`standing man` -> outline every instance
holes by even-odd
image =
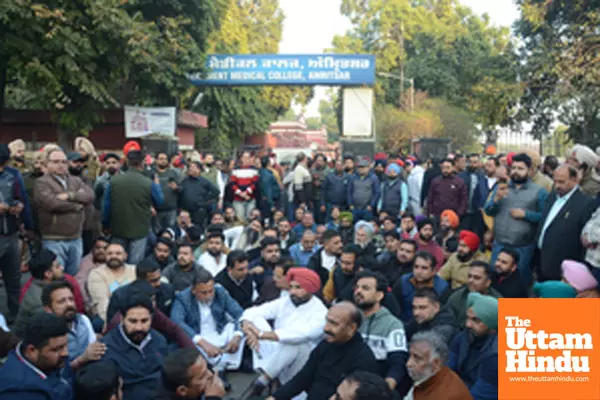
[[[51,151],[47,154],[46,163],[47,173],[42,177],[36,180],[35,189],[36,206],[39,220],[39,228],[43,241],[43,245],[54,253],[65,267],[66,272],[73,276],[77,273],[83,254],[82,234],[85,217],[85,207],[93,203],[94,195],[92,189],[79,178],[68,174],[66,154],[61,150],[57,149]],[[56,223],[57,219],[61,223]]]
[[[407,186],[401,176],[401,168],[395,163],[391,163],[385,170],[387,179],[381,183],[381,188],[380,197],[378,203],[378,212],[384,212],[391,216],[401,218],[404,214],[408,206],[408,201],[409,199]]]
[[[30,169],[26,162],[25,157],[26,146],[25,142],[21,139],[17,139],[12,141],[8,144],[8,148],[10,153],[10,167],[11,167],[17,170],[23,175],[24,175],[30,172]]]
[[[469,160],[466,171],[462,172],[458,175],[465,183],[467,190],[467,206],[466,213],[461,218],[461,228],[474,232],[480,237],[484,234],[484,225],[481,210],[484,206],[487,199],[488,193],[487,183],[485,175],[481,171],[481,163],[479,155],[474,153],[469,155]]]
[[[415,161],[408,161],[405,168],[408,174],[407,182],[409,201],[409,209],[413,215],[421,215],[421,195],[425,171],[423,167]]]
[[[156,153],[154,165],[155,169],[154,173],[158,179],[164,198],[163,204],[155,206],[156,214],[153,219],[153,230],[155,234],[164,229],[173,227],[176,223],[177,213],[178,187],[180,176],[176,170],[170,167],[170,157],[167,152],[161,151]]]
[[[500,163],[496,157],[490,157],[485,161],[484,168],[487,189],[489,194],[494,187],[497,181],[496,171],[500,167]]]
[[[313,188],[313,194],[312,209],[314,210],[315,218],[317,224],[325,224],[328,216],[326,213],[327,209],[324,199],[324,191],[323,193],[325,179],[329,171],[326,164],[326,160],[324,154],[317,154],[314,160],[313,167],[310,172],[312,176]]]
[[[593,150],[586,146],[580,144],[576,144],[567,156],[567,163],[568,163],[578,169],[581,175],[580,187],[582,192],[588,196],[595,197],[600,193],[600,178],[596,172],[596,168],[599,160],[598,155],[595,154]]]
[[[538,281],[555,280],[562,280],[561,262],[565,260],[583,261],[585,257],[585,249],[580,238],[583,229],[598,205],[595,199],[584,194],[578,185],[578,172],[575,167],[568,165],[561,165],[554,172],[554,190],[548,197],[545,204],[538,230],[537,248],[539,249],[539,260]]]
[[[204,168],[202,174],[205,178],[209,180],[214,186],[218,188],[220,193],[219,200],[217,207],[219,209],[223,209],[223,199],[225,188],[226,179],[224,179],[224,175],[215,163],[214,155],[211,153],[205,153],[203,160]]]
[[[442,212],[447,209],[451,209],[460,216],[464,215],[467,209],[468,198],[467,187],[463,179],[459,178],[455,172],[455,162],[450,159],[446,159],[441,164],[441,169],[442,175],[435,178],[432,180],[427,197],[427,204],[425,208],[426,215],[435,217],[436,225],[439,225],[439,219]]]
[[[15,350],[11,351],[5,364],[0,370],[0,398],[4,400],[26,400],[33,399],[72,400],[72,387],[60,375],[60,370],[65,366],[68,355],[68,343],[67,334],[69,330],[67,323],[64,319],[52,314],[42,312],[37,314],[29,321],[25,335]]]
[[[259,186],[260,196],[258,197],[260,209],[262,215],[262,219],[272,221],[272,216],[276,209],[279,202],[281,193],[280,191],[280,187],[274,174],[269,168],[270,158],[268,157],[262,157],[260,161],[261,163],[261,168],[259,172]]]
[[[408,391],[410,384],[406,369],[406,362],[408,358],[406,337],[403,323],[393,315],[382,304],[383,300],[388,289],[387,280],[380,274],[366,270],[358,273],[356,277],[356,287],[354,293],[354,302],[363,312],[365,318],[359,328],[363,339],[371,349],[379,365],[379,374],[385,378],[391,390],[397,390],[402,397]]]
[[[95,200],[94,205],[98,211],[102,212],[106,188],[114,175],[122,173],[121,166],[122,168],[120,157],[114,153],[109,153],[104,156],[104,162],[105,172],[95,181],[94,186]]]
[[[23,179],[19,171],[7,165],[10,159],[9,147],[4,144],[0,144],[0,269],[5,286],[9,315],[9,319],[14,319],[18,312],[18,304],[21,274],[20,272],[21,254],[18,235],[20,228],[19,220],[22,220],[27,230],[31,231],[33,227],[33,221],[25,186]]]
[[[312,197],[312,177],[308,169],[308,160],[305,154],[302,152],[296,156],[296,166],[293,171],[293,193],[295,209],[301,206],[307,209],[311,209],[312,205],[311,203]]]
[[[178,200],[179,208],[189,212],[194,225],[204,228],[210,212],[210,208],[216,206],[220,195],[219,189],[210,182],[205,177],[201,176],[202,164],[197,161],[192,161],[188,168],[188,175],[181,183],[179,191],[179,196]]]
[[[252,162],[250,152],[244,151],[241,156],[240,161],[240,167],[233,170],[230,179],[234,197],[233,206],[239,219],[245,222],[250,216],[250,212],[256,208],[256,193],[258,189],[259,173],[257,169],[252,166]]]
[[[128,168],[125,173],[113,176],[110,183],[106,186],[103,214],[103,227],[109,231],[113,238],[121,243],[129,257],[128,262],[135,265],[144,259],[147,245],[147,237],[151,228],[152,208],[163,204],[164,198],[157,175],[154,181],[144,175],[143,155],[140,151],[132,150],[127,154]]]
[[[511,170],[511,185],[501,184],[494,189],[490,198],[485,207],[486,214],[494,217],[494,240],[491,263],[494,264],[498,253],[504,247],[511,247],[519,253],[519,266],[522,277],[526,285],[530,285],[532,281],[531,263],[535,246],[535,237],[541,220],[547,193],[544,189],[529,180],[529,172],[532,162],[530,157],[523,153],[515,155],[512,159]]]
[[[335,168],[327,175],[323,184],[322,191],[323,202],[326,206],[326,214],[328,221],[331,214],[331,209],[334,207],[338,207],[342,211],[347,210],[347,189],[349,177],[344,171],[344,165],[342,161],[338,159],[335,163]]]
[[[299,372],[289,381],[276,391],[277,392],[266,400],[284,400],[291,399],[305,391],[310,399],[327,399],[336,392],[337,387],[347,375],[357,370],[378,373],[379,368],[371,350],[364,341],[359,331],[363,318],[362,314],[358,308],[349,302],[342,302],[330,308],[327,314],[324,330],[325,338],[311,353],[309,359]]]
[[[368,221],[372,220],[374,211],[380,194],[380,183],[375,174],[370,171],[369,161],[365,159],[361,159],[358,163],[357,174],[351,176],[348,183],[348,198],[347,202],[353,214],[354,221],[364,220]]]

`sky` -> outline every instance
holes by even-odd
[[[280,0],[280,5],[286,17],[284,22],[282,40],[280,44],[280,54],[314,54],[323,53],[325,49],[330,48],[334,36],[344,34],[351,26],[350,22],[340,13],[341,0]],[[509,26],[518,16],[518,9],[512,0],[460,0],[461,3],[470,7],[478,14],[488,13],[493,24],[504,26]],[[308,106],[306,112],[307,117],[318,115],[318,105],[320,100],[326,98],[327,87],[321,87],[317,86],[315,90],[315,96],[313,100]],[[295,107],[298,113],[301,107]]]

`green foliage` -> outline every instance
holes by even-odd
[[[498,126],[507,126],[511,121],[511,115],[521,93],[517,81],[516,62],[508,28],[492,26],[486,16],[480,17],[456,0],[375,0],[366,2],[361,0],[343,0],[341,11],[353,22],[353,29],[345,35],[334,38],[334,51],[341,53],[374,53],[377,57],[377,71],[399,76],[404,72],[406,86],[409,78],[414,78],[416,90],[426,92],[430,97],[443,99],[456,111],[461,110],[459,120],[476,121],[485,131],[495,131]],[[398,104],[401,83],[396,79],[381,76],[375,87],[377,105]],[[465,138],[452,138],[458,143],[467,143],[473,135],[469,133]],[[423,127],[433,128],[437,125],[431,120],[426,124],[410,122]],[[395,113],[385,109],[384,114],[388,116]],[[485,91],[491,85],[495,87],[493,91]],[[426,134],[416,128],[415,134]],[[416,121],[425,121],[420,117],[415,117]]]
[[[519,74],[527,87],[520,101],[519,120],[530,123],[533,135],[539,138],[548,134],[552,123],[557,118],[568,127],[566,134],[575,141],[594,147],[600,144],[600,60],[598,27],[600,23],[600,0],[587,1],[581,0],[561,1],[518,0],[517,4],[521,7],[521,17],[514,27],[521,40],[520,58],[522,67]]]
[[[338,120],[337,107],[339,97],[337,93],[333,90],[329,92],[329,96],[327,100],[321,100],[319,106],[319,111],[321,118],[321,123],[325,126],[327,130],[328,142],[332,143],[339,140],[340,136],[340,124]]]

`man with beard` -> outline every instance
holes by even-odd
[[[155,263],[160,266],[160,269],[163,270],[167,268],[172,265],[176,264],[176,260],[172,255],[172,250],[173,242],[165,237],[158,237],[154,246],[152,253],[141,262],[150,261]]]
[[[478,293],[470,293],[467,300],[466,319],[466,329],[460,332],[453,340],[450,346],[450,352],[448,367],[455,371],[469,389],[474,399],[498,399],[498,342],[497,338],[498,318],[498,302],[496,298]]]
[[[104,162],[105,172],[95,181],[94,186],[95,198],[94,205],[97,210],[103,210],[103,204],[105,191],[107,186],[110,182],[113,176],[117,175],[122,173],[121,167],[122,167],[120,156],[114,153],[107,153],[104,157]]]
[[[401,308],[401,314],[400,318],[405,324],[413,317],[412,310],[413,300],[415,292],[419,289],[428,288],[433,289],[439,297],[443,297],[450,287],[447,282],[435,274],[435,259],[430,253],[424,252],[418,252],[415,257],[412,273],[405,274],[397,281],[392,290],[393,294]]]
[[[457,230],[459,229],[460,219],[454,211],[450,210],[444,210],[440,217],[440,229],[435,236],[436,242],[445,250],[448,246],[448,242],[452,240],[458,240]],[[445,260],[450,256],[445,253]]]
[[[391,258],[386,262],[378,264],[377,269],[379,271],[384,275],[392,287],[393,287],[401,276],[412,271],[415,257],[417,250],[417,243],[411,239],[402,239],[398,245],[398,249],[392,258]]]
[[[227,255],[224,251],[224,243],[225,237],[221,230],[210,230],[206,239],[206,250],[197,261],[198,265],[207,270],[215,277],[226,267],[226,259]]]
[[[204,168],[202,173],[205,178],[211,182],[214,186],[218,188],[220,193],[219,200],[218,208],[222,210],[224,192],[225,188],[225,180],[221,171],[215,163],[215,159],[213,153],[205,153],[203,160],[203,164]]]
[[[581,144],[576,144],[567,155],[567,163],[579,170],[581,176],[580,187],[582,192],[588,196],[595,197],[600,193],[600,178],[596,171],[599,159],[597,154],[590,148]]]
[[[240,318],[245,336],[248,344],[253,351],[253,366],[261,374],[255,383],[253,391],[253,396],[260,396],[264,390],[273,380],[278,379],[283,384],[287,383],[302,367],[306,362],[312,349],[318,342],[322,335],[327,309],[319,298],[315,295],[321,288],[320,279],[316,273],[306,268],[290,268],[286,276],[289,286],[289,296],[283,296],[258,306],[247,309]],[[267,320],[274,320],[273,330]]]
[[[377,250],[374,243],[375,229],[371,223],[364,221],[359,221],[355,224],[354,231],[354,243],[361,248],[361,256],[369,266],[374,262]]]
[[[143,296],[133,296],[122,309],[123,320],[117,328],[107,333],[101,341],[106,345],[106,351],[102,360],[113,361],[118,368],[118,373],[123,381],[123,400],[151,399],[160,379],[164,358],[167,354],[167,343],[165,338],[157,331],[151,328],[154,309],[150,298]]]
[[[75,307],[73,292],[71,285],[65,281],[56,281],[47,285],[42,292],[41,298],[45,311],[53,314],[65,320],[69,326],[68,343],[68,356],[71,369],[77,369],[90,362],[100,360],[105,353],[106,347],[103,343],[96,341],[96,335],[89,319],[86,315],[78,313]]]
[[[82,259],[79,270],[76,275],[75,278],[82,292],[86,305],[91,305],[91,300],[87,286],[87,284],[91,271],[106,263],[106,249],[110,243],[110,239],[101,235],[95,239],[92,246],[92,250]]]
[[[42,249],[33,255],[29,263],[29,270],[32,276],[23,286],[20,299],[21,303],[15,323],[14,330],[17,335],[22,338],[26,327],[27,321],[36,313],[42,310],[41,294],[45,286],[53,281],[65,279],[71,284],[74,289],[76,306],[79,312],[84,312],[84,308],[83,299],[76,280],[71,276],[64,274],[64,268],[58,260],[55,254],[46,249]]]
[[[208,214],[210,209],[216,206],[220,195],[219,189],[201,175],[202,165],[200,162],[191,162],[188,171],[188,175],[181,183],[179,187],[179,193],[178,202],[179,208],[189,212],[193,223],[198,226],[205,227]]]
[[[266,278],[272,276],[275,266],[281,257],[281,252],[279,246],[279,241],[275,238],[265,237],[261,242],[261,248],[260,257],[250,262],[249,267],[249,272],[256,284],[258,290],[260,290]]]
[[[418,230],[418,234],[415,238],[418,245],[418,251],[425,251],[431,254],[435,257],[436,262],[435,266],[437,272],[444,263],[445,259],[443,250],[434,239],[434,222],[428,218],[420,220],[417,224]]]
[[[297,239],[296,235],[291,228],[291,224],[287,218],[282,218],[278,223],[279,239],[280,243],[281,251],[289,254],[289,250],[292,245],[296,243]]]
[[[485,161],[484,168],[486,184],[488,191],[488,196],[490,191],[491,191],[495,185],[497,181],[497,177],[496,172],[499,167],[500,167],[500,163],[496,157],[490,157]]]
[[[343,164],[344,172],[349,175],[350,175],[354,174],[355,170],[355,166],[354,157],[351,153],[345,153],[343,157]]]
[[[501,250],[496,259],[495,265],[495,270],[492,276],[492,287],[502,294],[503,297],[508,298],[528,298],[528,289],[522,280],[518,269],[519,255],[516,251],[508,248],[505,248]]]
[[[387,264],[391,260],[396,256],[400,242],[400,236],[398,232],[394,229],[390,230],[384,230],[383,236],[385,243],[385,250],[379,253],[376,258],[377,265]]]
[[[219,375],[227,387],[224,370],[234,370],[239,369],[242,359],[244,344],[240,328],[239,321],[243,311],[239,304],[235,301],[223,286],[216,284],[214,279],[208,271],[202,270],[195,276],[192,286],[177,294],[171,312],[171,320],[183,328],[212,366],[217,369],[223,371],[223,375]]]
[[[479,154],[474,153],[469,155],[466,170],[458,175],[465,183],[467,190],[467,206],[466,211],[461,218],[461,228],[469,230],[474,232],[481,236],[484,230],[484,225],[481,211],[487,199],[489,192],[485,176],[481,170],[481,163]]]
[[[381,192],[378,202],[378,212],[384,212],[395,217],[401,217],[407,209],[408,205],[408,191],[407,186],[404,180],[401,176],[402,172],[401,168],[395,162],[386,167],[386,179],[381,182]]]
[[[316,223],[321,224],[326,223],[327,211],[323,190],[325,180],[329,170],[326,163],[326,157],[322,154],[317,154],[314,159],[314,162],[310,171],[312,176],[313,190],[313,195],[311,207],[314,210]]]
[[[446,306],[450,307],[456,317],[456,324],[462,328],[464,328],[467,316],[466,312],[468,308],[468,297],[470,293],[478,293],[496,298],[501,298],[504,296],[491,286],[491,277],[492,273],[490,265],[484,262],[478,261],[472,261],[468,270],[468,279],[467,284],[452,292],[446,301]]]
[[[8,143],[8,147],[10,152],[10,166],[15,169],[19,171],[23,176],[30,172],[30,169],[26,162],[25,157],[26,146],[25,142],[21,139],[17,139]]]
[[[462,230],[459,235],[459,243],[456,253],[453,253],[438,273],[441,278],[451,283],[452,290],[456,289],[466,284],[468,280],[468,274],[469,266],[472,261],[478,261],[487,262],[489,261],[485,255],[479,251],[480,240],[478,235],[473,232],[466,230]]]
[[[126,264],[127,254],[123,246],[118,243],[112,243],[107,247],[106,254],[106,264],[91,271],[89,277],[87,285],[92,301],[92,303],[96,305],[99,316],[107,323],[107,310],[112,293],[119,288],[128,284],[136,279],[135,265]]]
[[[164,198],[163,203],[155,207],[156,214],[153,218],[153,230],[156,234],[163,229],[169,228],[175,225],[177,216],[178,188],[180,180],[180,174],[174,169],[170,167],[170,157],[168,153],[163,151],[156,152],[153,172],[158,179]]]
[[[400,230],[402,239],[413,239],[418,232],[415,222],[415,215],[409,212],[404,214],[401,218],[400,223]]]
[[[326,230],[322,237],[323,247],[311,256],[306,267],[314,271],[319,275],[321,282],[321,287],[326,283],[330,273],[335,267],[339,266],[339,259],[343,246],[342,239],[339,233],[333,230]]]
[[[358,330],[362,323],[363,317],[359,309],[350,302],[342,302],[330,308],[326,315],[324,328],[325,338],[312,351],[307,361],[294,377],[275,392],[268,400],[284,400],[291,399],[303,392],[307,393],[309,399],[327,399],[336,392],[337,386],[350,374],[358,370],[375,373],[379,372],[379,366],[370,348],[364,341]]]
[[[409,394],[409,398],[415,400],[436,400],[440,399],[455,400],[473,400],[469,390],[457,374],[445,365],[448,360],[449,352],[447,342],[434,332],[422,332],[415,335],[410,344],[410,357],[407,363],[408,372],[415,383]]]
[[[533,183],[529,178],[529,173],[532,163],[531,158],[525,154],[518,154],[512,157],[511,172],[511,185],[501,184],[496,187],[485,207],[486,214],[494,217],[494,240],[491,263],[494,264],[500,250],[505,247],[510,247],[519,253],[519,266],[522,279],[527,286],[531,285],[532,277],[531,263],[535,246],[535,238],[538,226],[542,218],[542,214],[547,196],[547,192],[541,187]]]
[[[416,333],[427,331],[432,331],[439,335],[448,345],[454,336],[460,329],[455,323],[455,317],[452,311],[449,307],[442,307],[437,293],[432,288],[422,288],[416,290],[413,298],[412,309],[413,318],[406,326],[406,334],[409,341]]]
[[[41,312],[32,317],[27,326],[23,340],[16,349],[11,351],[6,361],[0,371],[0,398],[5,400],[44,399],[61,400],[72,400],[72,387],[60,376],[60,371],[66,364],[68,357],[68,337],[69,327],[64,319],[52,314]]]
[[[316,244],[316,236],[311,230],[307,230],[302,234],[300,242],[295,244],[291,247],[289,252],[296,266],[306,267],[309,263],[310,259],[317,250],[318,248]]]
[[[121,379],[118,375],[117,366],[110,361],[100,361],[88,365],[78,370],[75,379],[74,385],[75,395],[75,399],[112,400],[122,400],[122,383]]]
[[[342,211],[347,209],[347,188],[349,176],[347,174],[344,170],[344,165],[342,160],[336,160],[334,170],[327,174],[322,189],[324,203],[326,206],[326,215],[329,216],[333,207],[337,207]]]
[[[305,231],[310,231],[314,233],[316,232],[317,225],[315,223],[313,212],[305,211],[302,217],[301,223],[297,225],[293,228],[293,231],[296,235],[296,237],[301,237]]]
[[[162,276],[167,279],[172,286],[176,293],[184,290],[192,285],[194,279],[198,272],[205,269],[196,264],[194,258],[192,244],[184,243],[179,245],[177,255],[177,264],[169,266],[169,267],[162,271]]]
[[[397,390],[401,396],[405,395],[410,385],[405,366],[408,358],[405,332],[403,323],[381,305],[388,289],[388,284],[384,276],[379,273],[365,270],[356,274],[356,283],[354,293],[354,304],[363,311],[364,318],[359,330],[364,340],[371,349],[379,365],[379,374],[385,377],[390,389]]]
[[[238,304],[244,309],[251,307],[253,303],[258,297],[258,293],[256,288],[256,284],[249,273],[248,268],[248,255],[244,252],[240,250],[234,250],[227,255],[227,268],[223,270],[215,277],[215,281],[223,286]]]
[[[39,228],[43,242],[43,246],[53,251],[65,267],[66,272],[72,275],[76,275],[82,256],[83,250],[82,235],[85,219],[85,207],[93,202],[94,194],[91,188],[83,182],[81,178],[68,174],[66,156],[62,150],[56,149],[49,152],[46,159],[46,166],[48,173],[36,180],[36,184],[34,189],[39,223]],[[57,218],[61,223],[56,223]]]
[[[464,215],[467,209],[468,197],[467,187],[462,179],[455,174],[455,162],[450,159],[446,159],[441,164],[442,175],[437,177],[432,180],[427,197],[427,201],[425,209],[425,214],[434,217],[438,222],[442,212],[447,209],[453,210],[460,216]]]

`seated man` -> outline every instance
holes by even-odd
[[[144,261],[152,261],[158,264],[161,270],[163,270],[177,262],[171,253],[172,251],[172,243],[173,243],[170,239],[163,237],[158,237],[155,244],[152,252],[149,256],[144,259]]]
[[[5,400],[46,399],[59,400],[72,400],[72,387],[60,375],[60,371],[65,365],[68,355],[68,343],[67,334],[69,329],[64,319],[52,314],[41,312],[29,319],[23,340],[16,349],[11,351],[6,362],[0,370],[0,399]]]
[[[464,328],[467,317],[466,313],[467,309],[467,298],[469,294],[475,292],[486,295],[489,295],[495,298],[499,298],[504,297],[497,291],[491,287],[491,269],[488,263],[477,261],[473,261],[469,267],[468,277],[468,281],[467,285],[460,288],[451,293],[446,301],[446,305],[451,308],[456,318],[456,322],[461,329]]]
[[[357,371],[347,376],[337,388],[336,393],[331,396],[329,400],[390,400],[395,399],[394,395],[387,383],[381,376],[369,372]]]
[[[435,274],[435,257],[426,251],[419,251],[415,257],[413,268],[413,272],[402,276],[393,287],[393,294],[400,306],[401,310],[401,319],[405,324],[413,318],[412,311],[413,297],[416,290],[423,288],[432,288],[440,298],[448,291],[449,287],[448,283]]]
[[[493,297],[471,292],[468,296],[466,329],[462,331],[454,338],[450,347],[449,367],[454,370],[468,387],[474,399],[498,399],[498,342],[497,335],[498,313],[498,300]]]
[[[34,255],[30,260],[29,267],[33,279],[30,286],[24,294],[15,322],[14,329],[15,334],[19,337],[24,337],[25,332],[28,320],[35,314],[43,310],[41,295],[44,287],[51,282],[64,279],[64,269],[53,252],[46,249],[42,249]]]
[[[356,371],[362,371],[378,373],[379,369],[377,362],[371,350],[363,340],[358,330],[362,323],[362,314],[358,308],[349,302],[342,302],[328,309],[324,330],[325,337],[310,354],[309,359],[299,372],[289,381],[277,390],[268,400],[286,400],[291,399],[303,392],[307,393],[309,399],[327,399],[335,393],[338,385],[350,374]]]
[[[339,266],[339,259],[343,246],[341,235],[336,230],[326,230],[322,237],[323,247],[311,256],[307,265],[308,268],[316,272],[319,276],[321,280],[321,285],[325,285],[330,273],[334,267]]]
[[[479,249],[480,240],[476,234],[467,230],[461,230],[459,237],[459,244],[456,252],[451,255],[439,271],[439,276],[445,280],[451,283],[451,288],[454,290],[466,284],[468,280],[468,271],[470,263],[474,261],[490,262],[487,258]]]
[[[251,261],[249,265],[249,272],[256,284],[259,291],[265,280],[272,276],[275,266],[281,257],[280,245],[278,240],[276,238],[264,237],[260,243],[261,248],[259,257]],[[251,259],[250,254],[249,257]]]
[[[101,361],[89,364],[78,370],[75,379],[74,387],[75,391],[75,399],[113,400],[120,400],[122,396],[122,383],[119,375],[117,366],[111,361]]]
[[[442,307],[437,293],[431,288],[416,289],[413,299],[413,319],[407,324],[406,329],[407,339],[410,340],[416,333],[427,331],[433,331],[445,340],[448,345],[456,333],[460,330],[455,321],[455,317],[451,309],[448,306]]]
[[[381,305],[388,288],[387,281],[381,273],[365,270],[356,274],[356,286],[354,294],[354,303],[362,310],[365,317],[359,329],[365,341],[370,347],[378,362],[380,375],[385,377],[390,389],[398,391],[401,396],[406,395],[411,383],[406,370],[406,362],[408,358],[405,331],[402,322]]]
[[[91,251],[82,259],[79,270],[75,277],[81,289],[86,305],[91,304],[91,300],[87,286],[90,272],[106,263],[106,250],[111,241],[105,237],[98,237],[93,242]]]
[[[319,298],[313,295],[320,290],[320,279],[315,272],[306,268],[291,268],[286,275],[289,285],[289,296],[283,296],[277,299],[246,310],[240,319],[249,345],[253,351],[254,366],[261,374],[255,385],[253,396],[260,396],[265,388],[272,380],[277,379],[283,384],[289,381],[302,367],[307,360],[311,351],[318,341],[322,337],[327,309]],[[274,320],[274,329],[269,325],[268,320]]]
[[[118,368],[118,373],[123,381],[123,400],[134,400],[151,398],[157,386],[161,373],[164,358],[167,353],[167,342],[161,334],[151,328],[153,309],[152,302],[149,297],[137,296],[131,298],[121,311],[123,315],[123,320],[119,326],[107,333],[102,340],[107,348],[103,360],[113,361]]]
[[[410,357],[407,364],[408,371],[415,383],[408,397],[414,400],[435,400],[439,399],[456,400],[473,400],[469,390],[457,374],[445,365],[447,361],[449,352],[446,340],[433,332],[429,331],[416,334],[410,343]]]
[[[280,298],[278,297],[288,296],[289,284],[286,277],[289,270],[294,267],[293,262],[289,256],[283,256],[276,264],[274,271],[273,276],[266,279],[265,282],[261,288],[259,298],[256,300],[255,305],[259,305]]]
[[[222,382],[218,377],[208,366],[206,361],[197,349],[180,349],[169,354],[164,361],[164,366],[162,374],[161,384],[153,400],[169,400],[186,399],[195,400],[199,399],[212,400],[219,400],[225,395],[225,391]]]
[[[254,301],[259,297],[256,288],[256,284],[248,272],[248,256],[243,250],[234,250],[227,255],[227,267],[216,276],[215,281],[223,286],[238,304],[244,309],[251,307]]]
[[[136,281],[142,280],[146,281],[152,286],[154,293],[156,311],[159,311],[168,316],[170,313],[175,294],[173,288],[169,283],[165,283],[161,281],[161,270],[160,265],[153,260],[149,259],[144,259],[136,267]],[[111,322],[116,312],[117,314],[127,302],[131,293],[129,290],[130,283],[128,285],[118,288],[111,296],[107,310],[107,323]]]
[[[315,233],[311,230],[305,230],[301,237],[300,242],[295,244],[290,247],[289,253],[293,260],[296,266],[306,267],[308,264],[310,259],[317,249],[316,244],[316,238]]]
[[[503,248],[498,254],[495,264],[495,270],[492,276],[492,287],[502,294],[503,297],[508,298],[528,298],[528,289],[525,283],[521,277],[520,271],[518,270],[519,254],[517,251],[507,248]]]
[[[220,284],[215,284],[215,280],[208,271],[202,270],[197,274],[191,287],[181,292],[177,295],[171,311],[171,319],[185,330],[212,366],[222,369],[237,370],[241,363],[243,348],[242,334],[239,328],[239,319],[244,311],[239,305]]]
[[[135,280],[135,266],[124,263],[127,259],[127,254],[122,244],[118,243],[111,243],[107,249],[107,260],[106,264],[91,271],[88,280],[88,288],[93,303],[96,305],[99,316],[107,323],[107,310],[112,293],[121,287],[126,285]]]
[[[177,264],[168,267],[162,271],[162,276],[167,279],[172,286],[176,293],[180,292],[190,287],[199,271],[205,270],[196,264],[194,258],[194,251],[191,244],[184,243],[179,245],[177,256]]]
[[[51,313],[65,320],[69,326],[68,341],[70,368],[77,369],[90,362],[101,359],[105,351],[105,344],[96,341],[96,335],[89,319],[86,315],[77,313],[74,303],[74,298],[71,285],[65,281],[57,281],[49,284],[44,287],[41,298],[46,312]]]
[[[208,232],[205,243],[206,247],[206,251],[197,259],[197,264],[209,271],[215,278],[219,273],[225,269],[227,255],[225,251],[225,238],[222,230],[210,228]]]

